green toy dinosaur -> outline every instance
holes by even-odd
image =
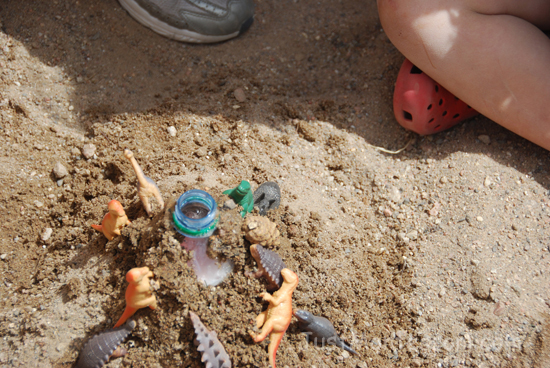
[[[237,204],[243,206],[243,211],[240,212],[241,216],[244,218],[246,214],[252,212],[254,205],[253,194],[250,183],[244,180],[236,187],[225,191],[222,193],[227,195]]]

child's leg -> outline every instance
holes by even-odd
[[[550,1],[542,0],[515,1],[511,0],[378,0],[380,18],[385,31],[396,47],[419,68],[473,108],[505,127],[543,147],[550,150],[550,39],[533,24],[550,29]]]

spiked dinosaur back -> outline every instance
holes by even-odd
[[[195,344],[199,352],[202,353],[202,357],[201,361],[205,363],[205,368],[231,368],[231,361],[223,346],[217,337],[217,333],[214,331],[208,331],[197,315],[190,311],[189,314],[195,330],[196,335]]]

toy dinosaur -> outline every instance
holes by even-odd
[[[144,174],[142,170],[134,157],[133,152],[128,149],[124,149],[124,156],[130,161],[135,172],[137,177],[137,187],[138,195],[148,215],[150,216],[152,211],[151,205],[149,201],[149,197],[154,197],[160,205],[162,210],[164,207],[164,202],[160,192],[155,182]]]
[[[115,328],[120,326],[139,309],[147,307],[154,310],[157,306],[157,302],[155,297],[151,291],[150,280],[154,275],[152,271],[150,271],[148,267],[144,267],[140,268],[132,268],[126,275],[126,279],[129,283],[125,295],[126,303],[126,307],[123,314],[115,325]]]
[[[231,361],[229,356],[226,352],[224,347],[219,340],[215,331],[209,331],[201,321],[198,315],[189,310],[189,314],[196,334],[197,335],[194,343],[197,347],[197,350],[202,354],[201,361],[205,363],[205,367],[214,368],[231,368]]]
[[[256,190],[253,195],[254,201],[254,206],[258,208],[260,215],[265,216],[268,210],[275,209],[279,207],[281,198],[280,187],[276,182],[272,182],[268,181],[260,185]]]
[[[257,316],[256,321],[257,328],[261,328],[261,332],[258,335],[251,331],[249,333],[253,340],[257,342],[263,341],[270,333],[270,343],[268,348],[269,360],[272,368],[276,368],[276,352],[285,332],[290,324],[292,317],[292,295],[298,284],[298,277],[294,272],[287,268],[280,271],[283,278],[283,283],[280,289],[272,295],[266,292],[259,294],[263,299],[269,302],[268,308]]]
[[[283,281],[281,274],[282,269],[286,268],[286,266],[278,254],[261,246],[260,244],[253,244],[250,248],[251,254],[256,261],[258,269],[258,272],[253,272],[245,273],[246,276],[251,276],[257,278],[264,276],[268,281],[267,291],[272,291],[277,290],[282,285]]]
[[[130,223],[120,202],[116,200],[111,200],[108,204],[108,208],[109,212],[105,215],[102,221],[101,225],[92,224],[91,226],[96,230],[102,232],[109,241],[113,239],[116,236],[121,235],[121,229]]]
[[[222,193],[227,195],[237,204],[243,206],[243,211],[240,212],[241,216],[244,218],[246,214],[252,212],[254,206],[254,202],[253,195],[250,184],[248,181],[243,180],[236,188],[230,189]]]
[[[293,313],[299,322],[299,329],[306,334],[308,340],[313,339],[314,343],[317,344],[317,338],[323,347],[325,343],[338,346],[352,354],[357,355],[359,354],[345,343],[338,335],[332,323],[327,319],[323,317],[314,315],[310,312],[305,310],[297,309]]]

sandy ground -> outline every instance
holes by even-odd
[[[394,121],[391,102],[394,81],[403,59],[381,30],[374,1],[257,1],[255,23],[247,33],[230,42],[202,47],[169,41],[140,26],[114,1],[53,1],[5,1],[0,4],[0,143],[1,220],[0,245],[0,367],[71,367],[87,339],[113,325],[124,309],[125,273],[132,267],[148,266],[156,273],[158,310],[142,309],[135,315],[137,326],[124,345],[130,353],[107,363],[107,367],[202,367],[187,312],[196,311],[208,328],[215,329],[236,367],[267,367],[267,341],[255,344],[249,336],[253,320],[267,305],[256,295],[265,290],[265,282],[243,275],[257,267],[239,230],[241,221],[235,210],[223,214],[222,224],[236,232],[215,238],[223,254],[237,263],[233,275],[215,289],[198,283],[187,263],[189,256],[179,245],[182,239],[172,228],[169,209],[148,217],[137,198],[135,174],[121,151],[131,148],[146,174],[157,182],[167,203],[192,187],[209,191],[222,203],[227,199],[220,193],[248,179],[254,190],[265,181],[277,181],[283,194],[280,208],[267,214],[280,230],[281,244],[271,247],[300,278],[293,306],[330,318],[340,336],[360,354],[354,357],[336,347],[309,344],[293,320],[278,350],[277,363],[282,367],[549,367],[550,255],[548,153],[480,116],[438,135],[423,138],[406,132]],[[111,199],[119,199],[133,224],[110,242],[89,226],[100,222]],[[396,150],[412,139],[412,143],[400,155],[385,154],[374,147]],[[68,171],[61,179],[53,171],[58,163]]]

